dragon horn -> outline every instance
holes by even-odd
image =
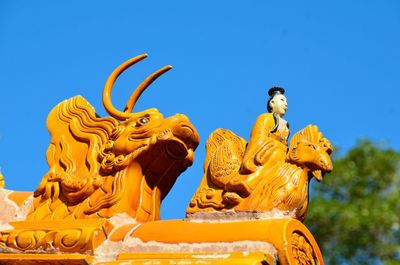
[[[159,77],[163,74],[173,68],[172,67],[171,65],[167,65],[160,69],[155,72],[146,78],[135,90],[131,95],[128,101],[124,110],[124,113],[130,113],[133,109],[133,108],[137,101],[140,96],[147,87]]]
[[[111,94],[112,88],[116,80],[122,72],[134,64],[148,57],[148,54],[143,54],[130,59],[123,63],[114,70],[108,78],[104,87],[103,94],[103,104],[107,112],[113,117],[119,120],[124,120],[128,119],[133,108],[138,99],[145,89],[154,81],[160,76],[172,68],[172,66],[166,66],[160,69],[149,76],[137,87],[130,97],[123,112],[116,109],[113,105],[111,101]]]
[[[144,54],[140,55],[130,59],[123,63],[114,70],[108,78],[104,87],[102,98],[105,109],[110,115],[111,116],[119,120],[124,120],[128,118],[129,118],[129,114],[118,110],[114,107],[111,101],[111,94],[112,88],[116,80],[119,76],[121,73],[134,64],[144,59],[148,56],[147,54]]]

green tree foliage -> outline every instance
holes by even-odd
[[[400,159],[400,153],[390,149],[386,149],[366,140],[360,142],[343,156],[334,158],[334,168],[331,174],[326,175],[322,183],[314,183],[309,210],[306,220],[306,224],[312,232],[321,248],[326,264],[400,264],[400,177],[399,173]]]

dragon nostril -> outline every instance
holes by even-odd
[[[179,125],[174,132],[174,135],[181,140],[184,141],[189,149],[191,148],[194,149],[196,148],[199,142],[199,137],[195,129],[188,123],[184,121],[185,122],[180,122]]]
[[[193,130],[189,127],[185,125],[184,124],[181,128],[180,133],[179,133],[182,138],[186,139],[191,137],[193,133]]]

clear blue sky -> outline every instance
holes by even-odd
[[[228,128],[247,139],[256,116],[266,111],[266,92],[269,87],[276,85],[286,87],[289,107],[286,119],[290,122],[292,133],[311,123],[316,124],[333,143],[345,150],[353,146],[357,139],[370,138],[400,150],[400,1],[224,1],[4,1],[0,2],[0,81],[1,96],[0,113],[0,166],[9,189],[22,190],[34,190],[47,170],[45,155],[49,140],[45,123],[48,112],[59,102],[75,95],[80,94],[90,101],[100,115],[106,115],[101,102],[101,94],[104,83],[110,72],[123,61],[142,53],[148,53],[150,57],[123,75],[114,89],[113,98],[115,105],[123,107],[132,90],[145,76],[162,66],[170,64],[175,68],[158,80],[140,99],[137,106],[138,111],[155,106],[167,116],[177,113],[185,113],[200,132],[201,142],[196,154],[195,164],[180,177],[163,204],[162,219],[183,218],[186,206],[201,180],[205,141],[212,131],[219,127]]]

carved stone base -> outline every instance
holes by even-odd
[[[301,265],[324,265],[320,250],[312,235],[302,223],[292,218],[229,222],[193,222],[178,220],[157,221],[140,224],[123,225],[115,228],[110,234],[111,226],[106,220],[100,220],[96,223],[91,220],[71,221],[72,225],[65,222],[50,223],[46,230],[43,226],[37,227],[31,225],[29,230],[24,222],[13,224],[16,229],[1,233],[8,236],[6,245],[23,251],[14,250],[15,253],[0,253],[0,264],[18,265],[23,264],[35,264],[58,265],[63,264],[84,265],[88,264],[105,265],[152,264],[262,264]],[[44,237],[34,242],[35,236],[43,232]],[[80,232],[76,234],[77,222],[80,226]],[[34,254],[32,246],[40,246]],[[73,251],[79,252],[83,254],[64,253]],[[48,247],[44,252],[39,249]],[[63,251],[55,251],[55,247]],[[83,253],[84,248],[89,252]],[[115,234],[119,235],[113,238]]]
[[[6,265],[87,265],[91,264],[102,265],[128,265],[133,264],[137,265],[154,264],[162,265],[181,264],[189,265],[202,264],[213,264],[242,265],[254,264],[271,265],[276,264],[276,257],[268,253],[258,252],[254,253],[235,252],[231,253],[167,253],[127,253],[119,255],[115,261],[99,262],[93,263],[93,257],[79,254],[0,254],[0,263]]]
[[[267,242],[273,245],[277,251],[279,264],[298,264],[302,265],[313,264],[323,265],[324,264],[321,252],[314,238],[310,232],[299,220],[289,219],[271,219],[251,221],[227,222],[217,222],[211,223],[206,221],[202,222],[192,222],[175,220],[151,222],[144,224],[131,233],[131,237],[138,238],[144,242],[155,241],[170,244],[175,244],[183,242],[188,243],[207,243],[230,242],[246,241],[263,242]]]
[[[185,264],[189,265],[202,264],[220,264],[235,265],[256,264],[271,265],[276,264],[276,257],[275,257],[269,253],[258,252],[254,253],[234,252],[230,253],[170,253],[166,254],[160,253],[131,253],[121,254],[116,262],[109,262],[99,263],[96,265],[110,265],[143,264],[141,265],[149,264],[150,259],[154,264],[170,265],[171,264]]]

